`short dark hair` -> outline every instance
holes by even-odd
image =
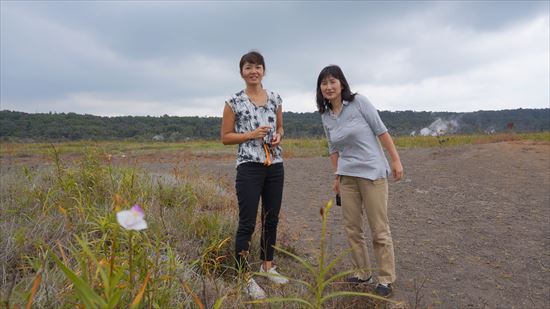
[[[257,51],[250,51],[241,57],[241,59],[239,63],[239,71],[242,73],[243,66],[247,63],[262,65],[265,73],[266,66],[265,68],[265,66],[264,57]]]
[[[343,88],[341,95],[343,100],[349,101],[353,101],[356,94],[351,92],[350,87],[345,77],[343,72],[339,66],[335,65],[329,65],[322,69],[318,77],[317,81],[316,100],[317,106],[319,113],[323,114],[327,109],[332,109],[332,104],[327,100],[323,97],[320,86],[323,80],[328,77],[331,76],[339,80]]]

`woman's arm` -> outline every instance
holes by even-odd
[[[397,151],[393,142],[393,140],[388,132],[385,132],[378,136],[379,139],[384,147],[390,155],[391,159],[391,167],[393,176],[396,181],[402,180],[403,174],[403,169],[398,152]]]
[[[251,139],[263,138],[269,131],[270,126],[261,126],[253,131],[242,133],[236,133],[234,129],[235,121],[235,116],[231,108],[226,104],[225,104],[222,121],[221,130],[221,140],[224,145],[239,144],[247,141]]]

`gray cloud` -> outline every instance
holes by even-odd
[[[224,98],[243,87],[238,72],[238,58],[253,47],[263,52],[267,62],[266,87],[282,93],[287,111],[312,111],[316,76],[325,65],[335,63],[342,66],[353,88],[374,97],[376,106],[394,110],[440,110],[459,111],[524,107],[548,107],[549,41],[549,2],[374,2],[149,2],[145,1],[93,2],[9,2],[1,1],[0,87],[2,108],[34,112],[48,111],[90,113],[102,115],[129,114],[220,115]],[[529,85],[534,93],[526,94],[514,85]]]

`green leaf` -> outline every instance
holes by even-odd
[[[338,273],[335,275],[324,281],[324,285],[327,285],[336,280],[339,278],[343,277],[347,275],[351,274],[355,272],[355,270],[350,270],[346,271]]]
[[[256,304],[267,303],[286,302],[297,302],[305,305],[309,308],[314,308],[314,305],[313,305],[305,300],[300,298],[268,298],[266,299],[249,301],[245,303]]]
[[[96,293],[93,290],[89,285],[66,266],[61,261],[55,254],[52,254],[53,259],[65,274],[73,283],[78,293],[87,306],[91,308],[98,307],[94,305],[98,305],[101,307],[107,307],[107,303]]]
[[[122,297],[122,293],[127,291],[116,287],[117,283],[119,283],[123,277],[124,276],[124,272],[115,270],[113,274],[113,276],[110,282],[111,290],[108,290],[109,294],[108,298],[109,308],[115,308],[120,301]]]
[[[351,252],[351,249],[349,249],[344,251],[331,261],[324,269],[321,274],[323,276],[324,276],[340,261],[343,257]]]
[[[385,301],[395,303],[397,303],[397,301],[391,300],[380,296],[375,294],[362,292],[342,291],[337,291],[339,292],[334,292],[329,294],[325,296],[321,299],[321,303],[323,303],[329,299],[332,298],[342,296],[358,296],[367,297],[371,298]]]
[[[276,276],[279,277],[286,278],[286,279],[300,283],[304,285],[309,289],[313,289],[313,286],[307,282],[299,279],[295,279],[290,277],[283,276],[279,275],[281,276]],[[275,275],[265,273],[255,272],[252,274],[259,276],[268,277],[273,276]]]
[[[273,246],[276,250],[280,251],[290,256],[299,262],[310,272],[314,275],[318,274],[317,273],[313,266],[308,262],[304,259],[296,255],[277,246]]]
[[[116,308],[121,299],[121,297],[123,290],[120,289],[116,289],[110,296],[109,300],[108,301],[108,308]]]
[[[224,297],[218,298],[214,304],[213,309],[218,309],[222,308],[223,303],[224,299],[225,301],[226,295],[222,296]]]

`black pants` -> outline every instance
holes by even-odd
[[[239,222],[236,237],[236,247],[235,245],[237,264],[238,268],[246,266],[246,258],[248,254],[251,238],[254,231],[259,203],[260,197],[262,201],[262,207],[261,216],[262,228],[260,244],[260,258],[265,261],[272,261],[274,253],[273,245],[275,245],[276,241],[277,228],[282,198],[284,178],[284,168],[282,163],[278,163],[267,167],[260,163],[254,163],[250,162],[241,164],[237,167],[236,184],[236,189],[239,207]]]

